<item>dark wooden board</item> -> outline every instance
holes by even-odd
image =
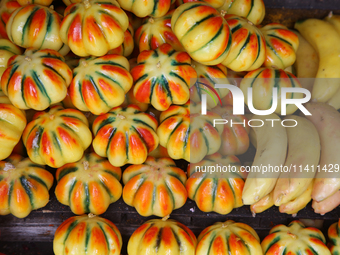
[[[322,10],[340,10],[340,1],[338,0],[264,0],[264,1],[266,8],[270,9],[277,8],[282,9],[280,8],[289,9],[298,9],[302,10],[311,9],[317,10],[315,9]]]
[[[323,19],[324,18],[329,14],[330,10],[323,10],[319,9],[313,10],[308,9],[304,10],[285,9],[275,8],[276,9],[271,9],[267,10],[267,13],[264,20],[263,20],[262,24],[265,25],[273,22],[280,23],[290,28],[293,28],[296,21],[311,18]],[[334,10],[333,13],[336,14],[340,14],[340,10]],[[340,1],[338,1],[339,3],[340,5]]]

